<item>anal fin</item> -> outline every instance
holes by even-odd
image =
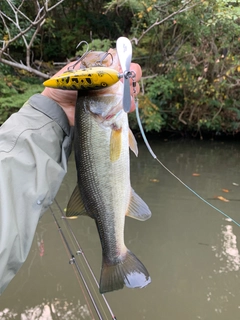
[[[141,221],[144,221],[150,218],[151,216],[151,212],[149,208],[145,202],[137,195],[133,189],[132,190],[130,202],[128,209],[127,216]]]

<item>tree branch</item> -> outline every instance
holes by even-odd
[[[30,73],[32,73],[36,75],[45,79],[48,79],[49,77],[50,76],[46,74],[41,72],[38,70],[27,66],[21,63],[15,62],[1,58],[0,61],[1,62],[12,67],[19,69],[24,70]]]
[[[141,35],[137,40],[137,38],[131,39],[134,40],[136,45],[138,45],[138,44],[141,40],[146,34],[147,33],[152,29],[157,26],[164,23],[166,21],[178,14],[186,11],[198,5],[198,3],[196,3],[190,6],[187,6],[194,0],[190,0],[184,4],[181,8],[169,15],[163,19],[159,21],[159,19],[156,20],[155,23],[154,23],[144,31],[143,31]]]
[[[8,39],[4,39],[0,40],[0,43],[2,43],[2,48],[0,48],[0,62],[13,67],[16,68],[22,69],[35,74],[41,77],[48,78],[50,77],[48,76],[38,70],[31,67],[31,49],[33,45],[37,35],[45,22],[48,13],[62,3],[65,0],[59,0],[53,5],[49,7],[50,0],[43,0],[41,6],[38,0],[32,0],[33,6],[35,2],[37,12],[33,18],[27,16],[23,11],[23,6],[24,0],[20,4],[17,8],[11,0],[0,0],[6,2],[9,7],[10,13],[3,12],[0,8],[0,17],[7,35]],[[10,45],[14,44],[20,38],[22,38],[25,48],[25,56],[26,64],[16,62],[11,56]],[[27,38],[26,34],[32,31],[32,35],[29,41]],[[11,26],[15,26],[18,31],[14,34],[12,30]],[[24,29],[20,26],[24,23],[25,25]],[[2,55],[5,54],[5,57]]]

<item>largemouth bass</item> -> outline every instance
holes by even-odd
[[[102,265],[99,288],[100,293],[121,289],[125,285],[130,288],[144,287],[151,282],[149,274],[145,267],[125,245],[124,240],[125,215],[141,220],[146,220],[152,215],[146,203],[131,188],[130,179],[129,146],[137,155],[137,145],[134,137],[129,128],[127,114],[122,109],[123,84],[119,81],[111,87],[97,91],[78,91],[75,120],[75,137],[74,145],[78,182],[67,207],[67,216],[82,215],[87,215],[95,220],[100,238],[102,249]],[[118,60],[116,51],[112,51],[113,63],[111,67],[118,69]]]

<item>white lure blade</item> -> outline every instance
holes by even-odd
[[[130,73],[130,68],[132,57],[132,47],[131,43],[129,39],[125,37],[121,37],[117,39],[116,46],[117,51],[120,63],[123,73],[123,82],[124,86],[123,95],[123,108],[125,112],[130,112],[131,102],[130,85],[129,78],[131,74]]]

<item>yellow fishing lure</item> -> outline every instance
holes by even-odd
[[[96,90],[111,86],[117,82],[122,78],[122,75],[114,69],[106,67],[92,67],[83,69],[67,71],[59,76],[52,77],[51,79],[47,80],[43,83],[44,86],[58,89],[75,90]]]

